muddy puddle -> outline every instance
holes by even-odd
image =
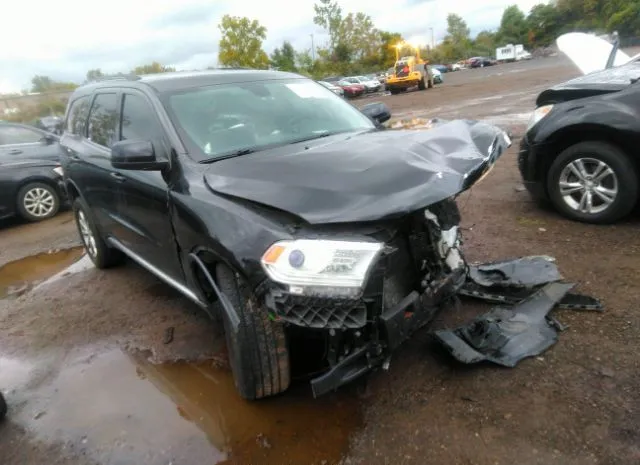
[[[76,247],[67,249],[43,253],[7,263],[0,267],[0,298],[21,294],[28,290],[39,283],[59,273],[64,272],[81,258],[84,252],[82,247]]]
[[[194,463],[203,464],[335,464],[348,447],[350,433],[360,425],[359,402],[353,391],[349,389],[314,400],[306,383],[298,384],[279,397],[255,402],[244,401],[237,395],[230,372],[208,363],[150,364],[143,354],[132,354],[116,349],[103,350],[83,349],[65,357],[40,386],[31,392],[14,390],[15,402],[25,402],[25,406],[14,414],[14,420],[32,432],[38,439],[66,443],[71,450],[80,451],[105,464],[135,463],[151,465]]]

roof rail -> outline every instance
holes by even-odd
[[[114,75],[105,75],[99,78],[89,81],[90,82],[99,82],[113,80],[139,80],[140,78],[138,75],[134,74],[116,74]]]

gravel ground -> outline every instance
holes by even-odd
[[[64,273],[57,280],[21,296],[0,300],[0,387],[8,393],[11,416],[0,428],[0,462],[4,465],[30,464],[215,463],[226,453],[230,463],[333,463],[384,464],[627,464],[640,463],[640,370],[637,354],[640,348],[640,319],[637,312],[639,247],[637,217],[616,226],[597,227],[572,223],[535,204],[518,188],[519,180],[515,160],[517,141],[483,182],[461,197],[466,255],[474,261],[534,254],[553,254],[566,278],[577,283],[580,291],[602,298],[606,313],[556,311],[557,318],[570,327],[551,350],[510,370],[488,366],[468,367],[455,364],[430,341],[426,330],[419,333],[393,357],[390,371],[373,374],[363,383],[316,402],[298,390],[257,407],[236,401],[226,366],[219,328],[190,303],[133,264],[105,272],[90,269]],[[445,74],[445,83],[427,91],[360,99],[357,105],[380,99],[394,111],[394,119],[467,117],[485,119],[521,135],[539,89],[578,74],[566,61],[559,57]],[[67,212],[43,224],[0,224],[0,264],[49,250],[77,245],[75,228]],[[462,305],[443,312],[433,326],[455,325],[489,308],[464,300]],[[145,356],[131,361],[113,353],[118,347],[144,351]],[[141,379],[152,380],[166,396],[156,399],[156,389],[137,391]],[[148,365],[149,356],[154,363],[185,359],[202,363],[187,365]],[[161,434],[156,425],[165,424],[174,434]],[[208,399],[212,391],[220,400]]]

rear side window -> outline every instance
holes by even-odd
[[[149,103],[143,97],[132,94],[125,94],[124,97],[122,115],[121,140],[147,140],[157,142],[162,138],[162,130],[158,122],[155,117],[155,112]]]
[[[117,93],[105,93],[103,94],[97,94],[92,105],[89,116],[88,129],[88,136],[91,141],[102,146],[110,148],[115,141],[118,122],[119,119]]]
[[[0,145],[35,143],[39,141],[43,136],[39,133],[25,128],[14,126],[2,126],[0,129]]]
[[[89,111],[90,101],[90,96],[83,96],[72,102],[69,112],[65,128],[66,131],[75,135],[86,136],[86,124]]]

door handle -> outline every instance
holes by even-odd
[[[110,172],[110,176],[119,182],[124,182],[126,179],[126,177],[116,172]]]
[[[22,150],[17,149],[13,149],[8,151],[9,154],[14,155],[21,154],[22,152]]]

